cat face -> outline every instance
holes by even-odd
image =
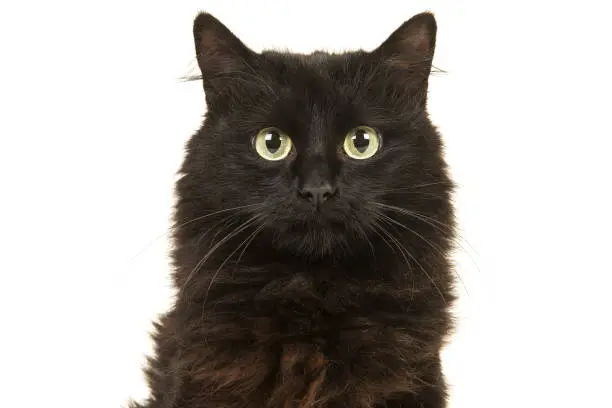
[[[425,108],[427,85],[435,38],[435,22],[430,14],[419,15],[407,22],[376,50],[369,53],[361,51],[337,55],[318,52],[308,55],[267,52],[257,54],[248,49],[228,30],[210,15],[202,14],[196,20],[194,28],[199,65],[202,71],[208,109],[203,127],[190,141],[186,160],[182,170],[185,175],[179,184],[179,216],[187,219],[218,211],[239,211],[243,223],[279,248],[311,256],[325,256],[341,248],[348,252],[371,244],[370,237],[380,233],[380,225],[390,222],[383,214],[392,207],[413,211],[428,217],[444,208],[450,188],[441,157],[439,136],[428,119]],[[419,191],[429,185],[429,198]]]

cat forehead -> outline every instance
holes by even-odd
[[[266,51],[261,54],[270,62],[273,70],[288,78],[298,78],[310,77],[310,79],[329,80],[333,80],[342,79],[343,76],[351,75],[360,70],[365,69],[365,53],[359,52],[349,52],[338,54],[330,53],[322,51],[316,51],[309,54],[287,53],[272,51]]]
[[[348,105],[356,93],[363,93],[361,77],[367,68],[358,56],[351,53],[339,54],[330,54],[319,51],[311,54],[297,54],[272,52],[262,54],[268,61],[265,69],[272,86],[276,91],[276,96],[280,99],[279,103],[297,104],[309,109],[322,109],[322,112],[330,113]]]
[[[260,54],[268,59],[278,62],[284,63],[288,65],[299,64],[315,67],[316,66],[322,66],[337,63],[352,57],[355,53],[354,52],[340,53],[331,53],[323,51],[315,51],[311,53],[302,53],[284,52],[273,50],[265,50]]]

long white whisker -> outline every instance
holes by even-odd
[[[417,265],[434,286],[444,302],[444,303],[448,303],[447,302],[441,290],[432,277],[427,272],[425,269],[418,261],[402,244],[396,237],[384,228],[379,224],[377,225],[383,233],[396,245],[406,260],[407,264],[410,264],[406,256],[407,254]]]
[[[255,203],[257,204],[252,204],[234,207],[217,211],[200,216],[192,219],[188,221],[177,225],[172,227],[174,229],[180,228],[191,223],[210,217],[219,214],[235,210],[245,209],[247,208],[258,207],[263,206],[263,203]]]
[[[452,182],[446,181],[439,181],[437,182],[433,182],[425,183],[417,185],[401,188],[402,189],[407,191],[425,187],[437,185],[443,185],[443,184],[451,186],[457,184]]]
[[[167,230],[163,233],[154,238],[149,242],[132,257],[132,261],[142,254],[145,250],[155,243],[158,240],[172,232],[172,231],[192,223],[218,214],[236,210],[244,209],[253,207],[262,206],[262,203],[253,204],[240,206],[221,210],[206,214],[192,219],[180,224],[172,226]]]
[[[397,252],[399,251],[403,258],[406,265],[412,273],[413,268],[406,256],[402,250],[394,241],[392,246],[388,239],[383,236],[375,230],[375,231],[392,250],[397,256]],[[390,238],[390,234],[378,223],[374,223],[375,227],[382,232],[388,237]],[[415,281],[413,275],[412,279],[413,287],[413,292],[415,289]]]
[[[377,190],[376,191],[377,194],[385,194],[383,195],[392,194],[401,194],[413,196],[424,196],[431,197],[442,200],[446,200],[448,198],[434,193],[420,191],[412,189],[407,189],[397,188],[399,189]]]
[[[214,224],[203,233],[197,240],[195,245],[197,246],[201,245],[201,243],[210,233],[214,232],[214,235],[210,239],[210,243],[213,244],[215,240],[227,227],[232,228],[236,223],[240,222],[241,213],[235,213],[223,218],[223,219],[218,222]],[[217,229],[215,228],[221,224],[221,228]]]
[[[439,231],[445,234],[448,234],[454,229],[446,224],[423,214],[402,208],[377,202],[373,202],[374,205],[401,213],[410,216],[427,224]],[[454,243],[460,247],[470,258],[475,267],[480,271],[478,265],[468,250],[462,245],[460,241],[465,242],[473,252],[477,252],[469,242],[457,231],[455,234],[458,239],[454,240]],[[439,224],[435,226],[433,223]],[[445,230],[441,227],[447,228]]]
[[[376,233],[388,247],[392,250],[396,257],[398,256],[397,253],[397,248],[391,245],[391,243],[378,231],[383,229],[381,227],[378,223],[374,222],[372,225],[373,227],[372,229],[374,233]],[[404,255],[404,259],[405,261],[407,266],[411,269],[412,269],[405,256]],[[413,291],[414,289],[414,277],[413,279]]]
[[[364,229],[360,224],[356,224],[357,233],[365,239],[369,246],[372,256],[376,257],[375,256],[375,250],[374,246],[369,238],[367,233]]]
[[[427,223],[431,226],[437,229],[441,232],[447,233],[451,231],[448,225],[440,221],[436,220],[432,218],[416,212],[399,207],[391,205],[381,203],[377,202],[372,203],[378,206],[392,210],[411,216],[417,217],[421,217],[422,221]],[[435,222],[441,226],[436,226],[430,222]],[[443,227],[448,228],[448,230],[444,230],[440,228]]]
[[[263,230],[265,226],[263,225],[262,225],[256,229],[252,235],[251,233],[251,237],[244,247],[237,260],[235,264],[237,266],[242,258],[247,248],[253,241],[259,233]]]
[[[436,245],[425,237],[414,230],[410,228],[381,212],[377,212],[376,215],[381,217],[394,224],[408,231],[422,239],[426,243],[439,253],[441,256],[445,257],[445,255],[440,247]],[[469,295],[468,291],[463,280],[456,270],[452,269],[461,283],[467,295]]]
[[[210,257],[215,251],[225,243],[243,231],[251,225],[259,216],[253,216],[239,226],[230,233],[226,235],[223,239],[216,243],[201,259],[190,272],[182,286],[183,291],[187,285],[190,281],[193,276]]]
[[[211,289],[217,276],[225,265],[238,250],[244,246],[245,251],[248,245],[261,230],[263,228],[260,226],[236,247],[225,259],[219,266],[211,278],[210,282],[207,289],[204,297],[203,306],[205,306]],[[241,257],[244,252],[243,251],[240,256]]]

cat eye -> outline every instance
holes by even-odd
[[[278,129],[273,127],[269,127],[261,130],[256,136],[254,140],[255,149],[260,156],[265,159],[271,161],[277,161],[285,159],[289,154],[292,148],[292,143],[290,138],[285,133]]]
[[[379,150],[381,143],[380,138],[375,129],[367,126],[359,126],[349,131],[345,138],[343,147],[348,156],[354,159],[363,160],[371,157]]]

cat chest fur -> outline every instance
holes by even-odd
[[[261,287],[254,302],[232,302],[224,296],[207,301],[209,313],[198,312],[204,317],[197,326],[190,325],[191,330],[182,334],[182,370],[185,374],[183,385],[184,398],[197,400],[205,395],[207,400],[235,404],[223,406],[262,406],[292,408],[306,408],[350,400],[351,407],[371,407],[399,393],[415,393],[430,381],[427,377],[432,360],[436,360],[439,343],[434,339],[441,327],[436,327],[435,319],[410,305],[410,297],[400,290],[396,294],[380,284],[366,288],[326,283],[322,288],[298,273],[291,278],[270,283]],[[193,313],[183,310],[179,313],[184,316]],[[374,318],[371,309],[378,309]]]

